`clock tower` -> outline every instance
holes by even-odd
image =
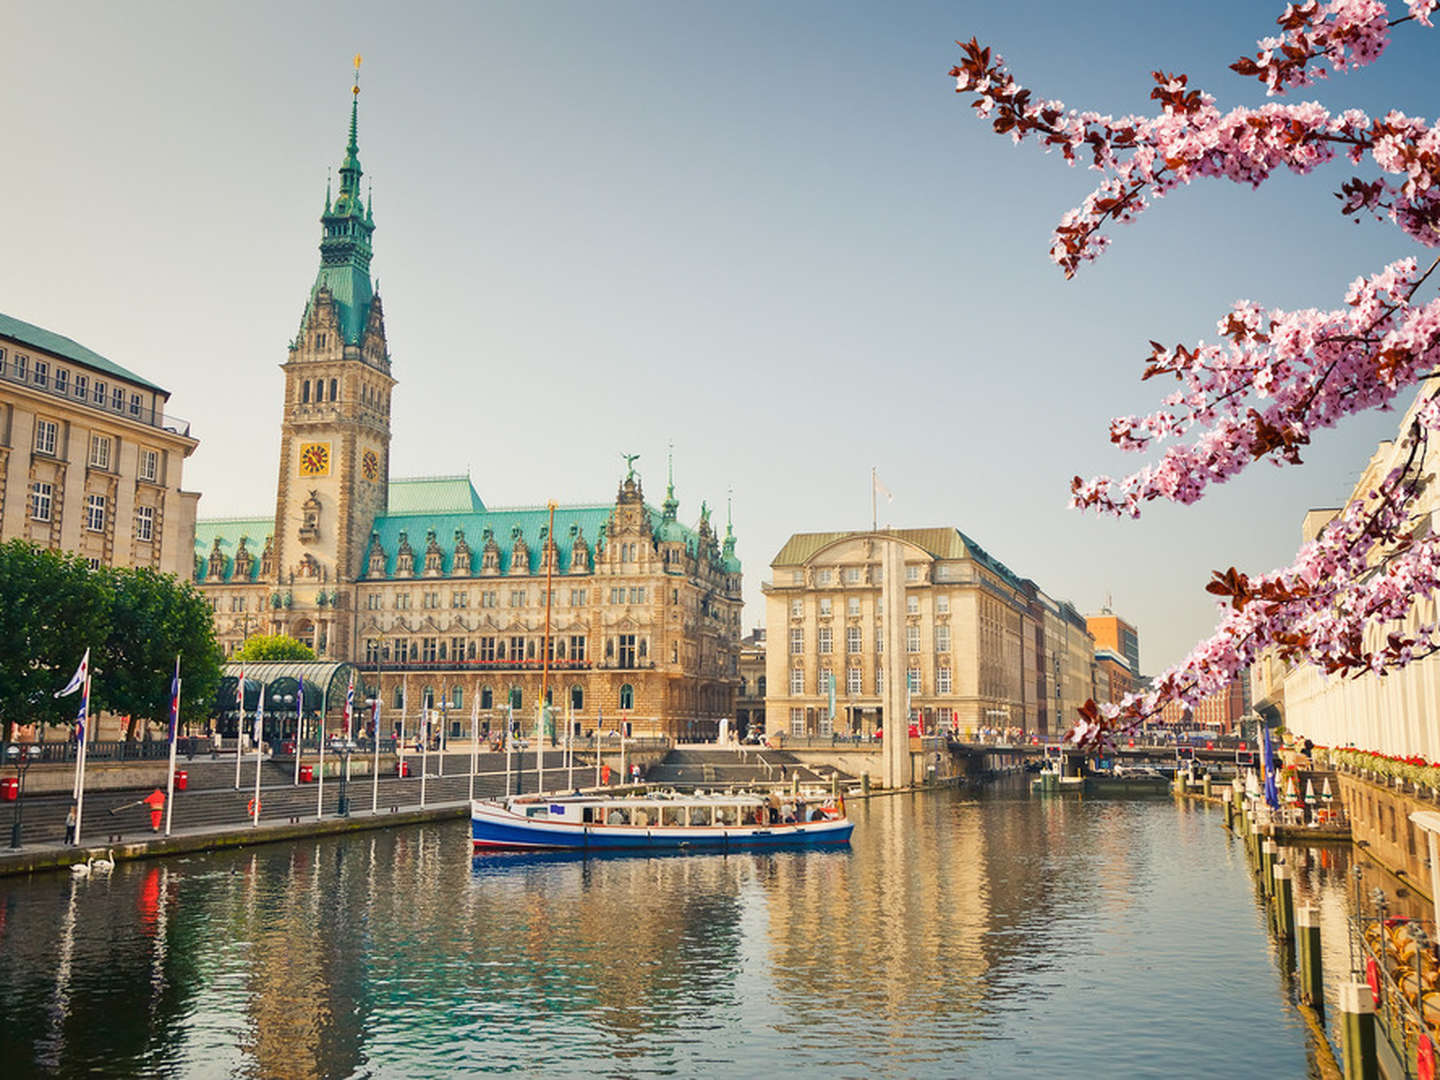
[[[356,580],[374,519],[386,512],[389,472],[391,373],[380,295],[373,289],[370,272],[373,200],[362,197],[358,139],[358,56],[347,147],[339,172],[339,191],[333,195],[328,184],[322,218],[321,263],[286,363],[281,448],[275,522],[273,573],[284,610],[274,612],[290,633],[313,642],[328,658],[354,658],[349,638],[350,614],[335,610],[346,603],[346,591],[338,587]]]

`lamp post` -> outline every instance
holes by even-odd
[[[349,775],[349,765],[350,755],[356,750],[356,743],[350,738],[336,738],[330,743],[331,751],[341,756],[342,762],[340,773],[340,786],[337,809],[338,816],[349,816],[349,801],[347,793],[347,786]]]
[[[13,850],[22,847],[22,814],[25,778],[29,768],[41,755],[40,747],[32,744],[23,747],[17,744],[11,743],[6,748],[7,763],[16,768],[17,784],[17,794],[10,846]]]

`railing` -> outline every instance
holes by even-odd
[[[448,659],[424,660],[414,659],[402,661],[392,660],[379,661],[368,658],[357,666],[365,671],[380,674],[419,671],[449,671],[542,672],[546,666],[541,660],[458,660]],[[587,660],[560,659],[551,661],[548,666],[551,672],[587,670],[601,666]]]
[[[108,392],[105,403],[95,404],[92,394],[78,395],[73,392],[73,381],[68,383],[65,391],[58,390],[55,385],[53,368],[47,375],[43,384],[35,382],[33,367],[27,368],[25,377],[20,377],[13,369],[13,365],[8,362],[0,366],[0,380],[25,386],[31,390],[65,400],[77,405],[188,437],[190,432],[190,422],[155,409],[132,405],[128,402],[119,409],[111,407]],[[127,398],[130,392],[127,386]]]

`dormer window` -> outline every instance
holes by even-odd
[[[368,573],[370,577],[385,577],[386,554],[380,542],[379,533],[372,533],[372,542],[369,560],[369,568]]]
[[[226,557],[221,549],[221,538],[215,537],[209,559],[208,572],[207,576],[214,580],[223,580],[226,567]]]
[[[316,336],[315,344],[317,348],[324,348],[326,345],[326,333],[318,333]]]

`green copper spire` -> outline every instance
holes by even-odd
[[[674,521],[678,510],[678,501],[675,496],[673,478],[673,443],[670,443],[667,453],[667,482],[666,497],[662,505],[663,519]]]
[[[358,155],[358,79],[360,59],[357,55],[352,95],[352,106],[346,150],[340,169],[339,193],[331,200],[328,180],[325,212],[322,216],[321,264],[312,292],[312,298],[323,287],[328,289],[339,308],[341,330],[346,344],[358,344],[366,324],[370,304],[374,294],[370,276],[371,240],[374,229],[373,217],[360,193],[360,181],[363,174]]]

